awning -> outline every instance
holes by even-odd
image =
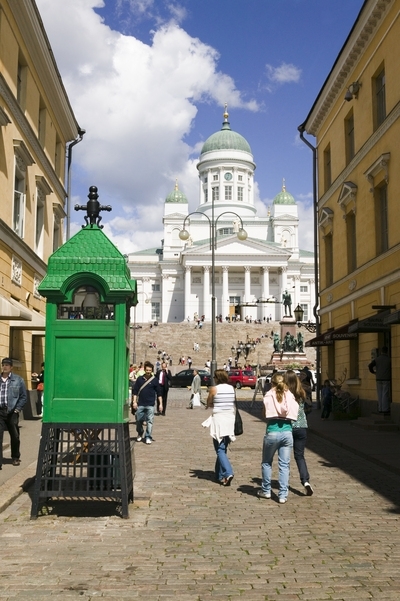
[[[31,312],[19,302],[11,298],[8,299],[0,295],[0,319],[7,320],[31,320]]]
[[[0,320],[5,320],[13,322],[10,325],[15,328],[30,330],[44,330],[45,326],[45,317],[38,312],[30,310],[17,301],[11,298],[6,298],[0,295]]]
[[[335,341],[356,339],[359,335],[355,332],[349,332],[349,328],[354,324],[350,323],[335,329],[330,330],[325,333],[318,336],[306,342],[305,345],[307,347],[332,345]]]
[[[365,319],[356,322],[349,327],[349,333],[369,333],[390,331],[390,325],[385,321],[390,315],[390,311],[381,311]]]
[[[384,318],[384,324],[387,325],[393,325],[400,324],[400,310],[394,311],[396,312],[391,313]]]
[[[309,340],[305,342],[305,346],[308,347],[313,347],[324,346],[333,345],[333,341],[331,338],[331,334],[333,330],[331,332],[327,332]]]

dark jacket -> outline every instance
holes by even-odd
[[[139,376],[135,382],[132,392],[132,396],[138,396],[138,406],[154,407],[157,397],[162,397],[162,390],[158,382],[157,378],[153,376],[150,382],[139,392],[140,388],[147,382],[146,378],[143,376]]]
[[[160,388],[164,391],[169,389],[171,385],[172,377],[171,371],[168,368],[165,372],[164,384],[160,385],[159,383]],[[160,374],[162,370],[158,370],[155,377],[156,377],[158,384],[160,378]]]
[[[376,374],[376,380],[385,381],[390,381],[391,377],[391,360],[387,354],[381,354],[374,359],[368,366],[370,372]]]

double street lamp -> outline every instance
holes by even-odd
[[[245,241],[247,237],[247,232],[244,230],[242,218],[236,213],[232,211],[226,211],[222,213],[214,220],[214,199],[212,202],[212,213],[211,218],[206,214],[199,211],[195,211],[187,215],[183,223],[183,229],[180,231],[179,236],[181,240],[185,241],[189,239],[190,235],[186,227],[186,223],[192,214],[199,214],[205,217],[209,221],[211,258],[211,283],[212,287],[211,298],[211,354],[212,358],[211,363],[211,380],[214,384],[214,374],[217,367],[216,356],[216,304],[215,281],[215,252],[217,245],[217,235],[216,228],[218,221],[222,215],[229,214],[235,215],[240,220],[240,227],[237,233],[238,240]]]

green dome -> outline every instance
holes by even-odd
[[[250,146],[245,138],[236,132],[232,131],[230,127],[230,123],[228,121],[228,114],[225,108],[224,119],[221,130],[211,135],[205,142],[201,150],[201,154],[211,151],[218,150],[237,150],[246,152],[252,154]]]
[[[273,204],[282,205],[295,205],[296,203],[293,196],[289,193],[286,190],[285,184],[283,184],[282,189],[282,190],[279,194],[278,193],[274,199]]]
[[[166,198],[165,202],[168,203],[175,203],[188,204],[188,202],[187,198],[184,193],[182,193],[178,188],[178,184],[176,180],[175,188]]]

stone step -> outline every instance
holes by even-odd
[[[390,421],[390,417],[384,418],[379,419],[374,417],[361,417],[356,420],[350,421],[351,425],[365,430],[382,431],[398,431],[400,426]]]

